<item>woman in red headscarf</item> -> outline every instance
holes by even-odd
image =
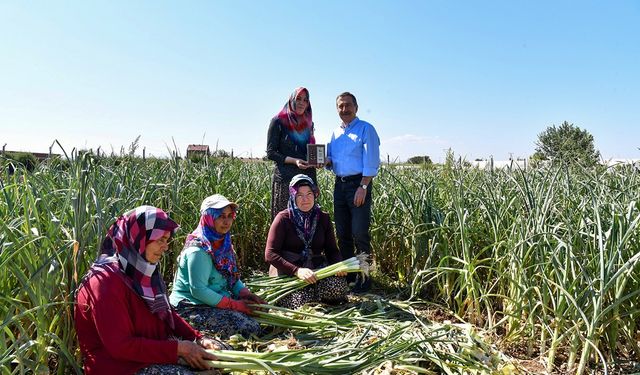
[[[307,164],[307,144],[315,144],[311,105],[308,92],[307,88],[299,87],[292,94],[280,112],[273,117],[269,126],[267,144],[267,157],[275,162],[272,184],[271,217],[275,218],[276,214],[286,208],[289,197],[289,183],[292,177],[298,174],[304,173],[313,179],[317,184],[315,166]]]
[[[178,226],[163,210],[150,206],[140,206],[118,218],[111,226],[102,243],[100,255],[82,280],[76,296],[75,322],[78,339],[83,358],[85,374],[193,374],[191,368],[210,369],[208,361],[217,359],[203,349],[221,349],[226,344],[206,338],[188,324],[171,308],[166,295],[166,288],[158,269],[158,263],[168,246],[168,242]],[[178,365],[179,358],[190,366]]]

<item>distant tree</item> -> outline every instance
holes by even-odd
[[[429,165],[432,164],[430,157],[425,155],[426,156],[414,156],[410,158],[409,158],[407,162],[411,164],[425,164]]]
[[[598,162],[600,154],[595,148],[593,136],[587,131],[565,121],[559,126],[551,126],[538,135],[538,140],[536,143],[536,151],[532,157],[533,161],[549,160],[553,162],[567,163],[571,164],[578,163],[582,165],[592,165]]]
[[[529,159],[530,165],[535,168],[539,167],[544,165],[548,160],[541,152],[536,151]]]
[[[223,149],[216,149],[212,154],[213,157],[218,157],[225,158],[230,156],[229,152]]]
[[[188,159],[190,162],[198,164],[203,162],[205,159],[205,155],[198,153],[194,153],[188,157]]]
[[[10,153],[6,153],[7,158],[12,160],[20,164],[25,167],[29,171],[33,171],[38,164],[38,160],[32,153],[26,152],[20,152]]]

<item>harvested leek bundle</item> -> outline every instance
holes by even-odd
[[[294,310],[283,307],[262,304],[260,305],[252,305],[255,309],[253,318],[258,322],[265,325],[290,329],[300,331],[314,332],[318,335],[323,336],[322,333],[325,332],[330,335],[334,335],[338,332],[344,332],[354,328],[355,326],[369,324],[384,324],[388,320],[383,318],[386,313],[381,311],[370,314],[364,315],[357,309],[352,307],[345,310],[329,314],[318,311],[315,312],[307,310]]]
[[[494,357],[481,353],[486,358],[478,359],[479,349],[468,345],[476,342],[468,331],[457,325],[428,324],[424,325],[417,322],[393,322],[389,321],[385,324],[368,324],[363,327],[353,327],[349,333],[338,335],[322,344],[303,348],[274,347],[272,351],[254,352],[226,350],[207,350],[217,356],[217,360],[210,362],[213,367],[230,371],[266,371],[271,374],[354,374],[363,371],[392,366],[398,370],[403,369],[400,373],[425,374],[444,373],[448,374],[463,373],[489,374],[499,367],[499,363],[493,363]],[[493,355],[490,349],[487,354]]]
[[[213,367],[232,371],[265,370],[272,374],[282,373],[301,374],[337,374],[354,373],[379,364],[392,358],[405,365],[416,364],[412,357],[416,349],[421,343],[412,339],[408,340],[404,336],[408,329],[408,325],[404,324],[399,327],[395,327],[386,335],[369,341],[365,339],[369,330],[365,330],[358,341],[363,345],[355,345],[348,341],[335,340],[329,346],[316,346],[303,349],[283,350],[262,353],[227,350],[206,350],[217,356],[218,361],[209,361]]]
[[[301,313],[297,311],[270,305],[252,305],[255,309],[253,318],[258,322],[266,325],[304,331],[310,330],[313,331],[327,329],[335,330],[340,328],[338,321],[333,319],[330,315],[325,316],[308,313]],[[279,310],[283,314],[277,314],[264,311],[265,309]]]
[[[256,278],[247,284],[254,292],[269,303],[272,304],[295,291],[310,285],[306,282],[296,277],[286,276],[279,276],[277,277],[268,277]],[[318,280],[333,276],[341,272],[348,272],[346,273],[359,272],[364,277],[368,277],[369,273],[369,263],[365,254],[361,254],[328,266],[315,271],[316,276]]]

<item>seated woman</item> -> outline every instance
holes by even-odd
[[[237,266],[235,253],[231,241],[230,231],[239,205],[229,201],[222,195],[216,194],[206,198],[201,204],[199,225],[187,238],[183,249],[178,258],[178,266],[170,299],[171,304],[176,307],[176,311],[196,328],[227,338],[237,333],[241,334],[245,337],[260,333],[260,324],[248,316],[253,312],[247,304],[264,303],[264,301],[250,291],[241,280]]]
[[[83,279],[77,292],[74,318],[80,349],[83,357],[85,374],[193,374],[189,367],[177,364],[180,358],[197,370],[211,368],[207,361],[217,359],[203,349],[220,349],[224,344],[206,338],[183,320],[170,306],[166,294],[166,288],[158,269],[158,262],[168,247],[168,240],[179,226],[161,209],[149,206],[140,206],[118,218],[109,229],[101,247],[101,254]]]
[[[319,194],[319,190],[311,178],[303,174],[298,174],[292,178],[289,188],[290,195],[288,203],[288,208],[279,212],[274,219],[269,231],[265,251],[265,260],[270,266],[269,275],[274,276],[283,275],[296,276],[300,279],[312,284],[277,301],[279,305],[287,308],[296,309],[308,302],[318,302],[336,303],[346,300],[348,286],[345,277],[346,273],[341,273],[329,278],[318,280],[313,270],[342,261],[341,255],[336,243],[333,227],[329,215],[321,210],[316,201]]]

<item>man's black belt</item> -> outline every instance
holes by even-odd
[[[362,174],[356,174],[358,175],[342,176],[336,176],[336,182],[341,182],[343,183],[355,181],[360,181],[362,178]]]

